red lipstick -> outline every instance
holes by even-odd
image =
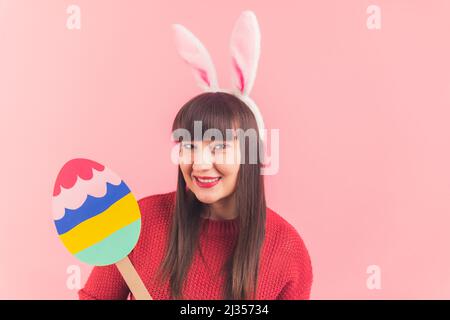
[[[199,176],[194,176],[194,180],[197,185],[202,188],[211,188],[219,183],[221,179],[221,177],[217,177]]]

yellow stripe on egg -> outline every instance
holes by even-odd
[[[75,254],[97,243],[124,227],[140,219],[140,212],[138,204],[132,193],[129,193],[109,207],[108,209],[97,215],[81,223],[66,233],[60,235],[60,238],[68,250],[73,254]]]

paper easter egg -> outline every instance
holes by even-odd
[[[65,164],[60,171],[55,182],[52,201],[54,223],[60,239],[69,252],[81,261],[94,266],[101,266],[113,264],[126,257],[136,245],[140,234],[141,226],[141,216],[138,204],[135,198],[125,182],[114,172],[105,166],[89,159],[72,159]]]

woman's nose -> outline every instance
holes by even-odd
[[[203,150],[199,149],[197,153],[196,151],[194,155],[193,165],[193,169],[198,169],[198,170],[211,168],[213,164],[213,157],[209,148],[203,148]]]

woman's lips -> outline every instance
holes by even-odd
[[[221,177],[212,177],[198,176],[194,176],[194,180],[197,185],[202,188],[210,188],[218,184],[221,179]]]

